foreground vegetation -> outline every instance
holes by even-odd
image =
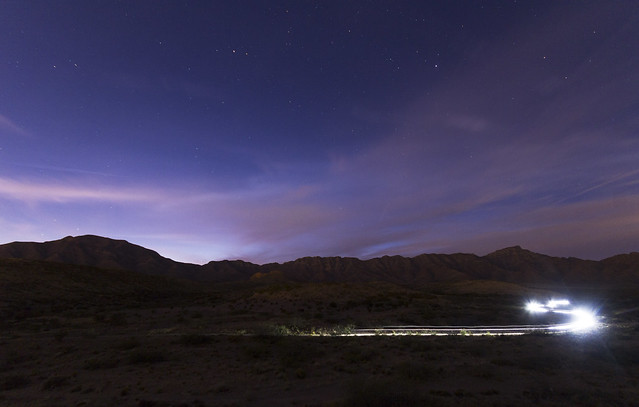
[[[0,334],[0,405],[61,406],[78,405],[111,406],[315,405],[356,406],[429,405],[441,406],[476,405],[633,405],[639,397],[639,330],[636,325],[638,293],[634,289],[604,291],[587,288],[569,289],[574,298],[590,299],[606,316],[607,329],[588,335],[530,335],[515,337],[381,337],[339,337],[357,327],[408,324],[518,324],[530,322],[522,309],[526,296],[551,295],[549,291],[512,287],[492,282],[445,284],[409,288],[383,283],[353,284],[296,284],[288,282],[200,285],[121,274],[105,275],[94,269],[47,269],[34,274],[28,264],[22,263],[1,274],[0,286],[7,300],[1,304],[3,327]]]

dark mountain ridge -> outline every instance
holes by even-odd
[[[329,282],[333,281],[352,282],[381,281],[409,285],[435,282],[473,280],[492,280],[530,284],[586,284],[626,283],[639,284],[639,253],[621,254],[599,261],[547,256],[515,246],[499,250],[484,256],[460,253],[452,254],[424,254],[413,257],[387,256],[365,260],[349,257],[305,257],[282,263],[259,265],[239,260],[212,261],[203,265],[178,262],[164,257],[152,250],[124,241],[89,235],[85,235],[41,243],[29,242],[16,242],[0,245],[0,258],[14,258],[30,260],[40,260],[110,269],[130,270],[147,274],[184,278],[192,280],[220,282],[249,280],[253,276],[276,275],[287,280],[305,282]]]

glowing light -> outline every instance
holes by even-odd
[[[597,329],[599,325],[597,314],[585,308],[570,308],[571,302],[566,299],[552,299],[543,304],[536,301],[529,301],[526,305],[526,310],[531,313],[552,313],[570,315],[572,319],[567,323],[555,325],[549,329],[583,333],[590,330]]]
[[[572,314],[574,318],[570,325],[572,330],[581,332],[591,330],[597,328],[598,322],[595,314],[588,310],[581,308],[573,310]]]
[[[548,310],[545,306],[540,303],[536,301],[531,301],[527,303],[526,308],[527,311],[533,313],[540,313],[547,312]]]
[[[553,309],[558,307],[559,306],[566,306],[570,305],[570,301],[566,299],[555,300],[553,299],[554,300],[549,300],[546,304],[547,307]]]

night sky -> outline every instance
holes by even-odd
[[[144,245],[172,259],[197,263],[238,258],[259,263],[290,260],[309,255],[369,258],[389,254],[472,252],[481,255],[513,244],[550,255],[597,259],[639,249],[639,3],[634,1],[164,1],[1,1],[0,6],[0,242],[54,240],[69,235],[96,234]]]

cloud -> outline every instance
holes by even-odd
[[[127,203],[160,201],[162,197],[157,192],[138,188],[120,188],[96,185],[92,186],[79,184],[75,185],[65,184],[58,182],[44,182],[22,181],[6,178],[0,178],[0,196],[11,199],[30,203],[49,202],[77,202],[94,201]]]
[[[637,251],[637,238],[639,234],[639,195],[635,194],[626,196],[542,207],[529,212],[515,214],[505,219],[506,228],[495,227],[481,231],[467,238],[446,242],[450,250],[462,250],[483,254],[510,245],[521,245],[531,250],[551,255],[562,256],[573,256],[588,259],[598,259],[625,252]]]
[[[559,54],[575,38],[557,38],[558,44],[548,35],[548,44],[538,45],[538,37],[514,33],[511,37],[522,41],[516,48],[509,42],[476,53],[465,66],[449,74],[449,81],[398,108],[393,132],[383,139],[353,154],[337,153],[331,159],[331,188],[354,192],[354,207],[349,208],[355,224],[363,225],[358,235],[349,231],[334,239],[329,249],[353,254],[376,255],[393,253],[413,255],[426,250],[493,250],[512,244],[530,243],[549,252],[551,242],[565,251],[590,257],[615,253],[613,242],[629,249],[630,236],[639,237],[639,230],[633,227],[614,234],[623,223],[636,221],[627,206],[613,206],[613,211],[597,212],[611,202],[631,199],[638,183],[636,160],[639,144],[631,130],[637,119],[620,113],[629,111],[630,102],[636,99],[636,87],[618,88],[621,83],[636,83],[637,73],[614,66],[615,76],[599,74],[617,59],[613,51],[594,41],[591,55],[596,62],[562,60],[569,79],[559,78],[555,89],[538,90],[536,81],[554,78],[559,74],[551,67],[533,59],[548,47]],[[577,15],[571,34],[589,25]],[[563,23],[551,15],[540,25],[548,27]],[[540,211],[547,214],[548,223],[538,223]],[[544,240],[545,232],[554,237]],[[570,219],[571,212],[580,216]]]
[[[168,252],[176,252],[165,248],[177,245],[188,251],[183,242],[196,242],[197,259],[202,261],[207,245],[202,242],[208,241],[208,254],[219,259],[223,250],[230,257],[247,257],[267,246],[274,254],[280,251],[279,245],[299,241],[304,234],[311,235],[319,229],[339,221],[340,216],[334,216],[323,203],[315,201],[318,191],[313,185],[290,186],[286,185],[258,185],[244,190],[225,192],[208,191],[204,185],[185,187],[153,187],[142,185],[123,187],[116,187],[95,181],[80,180],[47,182],[13,179],[2,177],[0,181],[0,198],[29,204],[23,207],[11,204],[14,219],[24,219],[24,223],[34,225],[44,219],[55,219],[55,225],[32,227],[36,230],[54,228],[67,234],[75,233],[76,228],[98,234],[107,234],[112,237],[142,236]],[[178,236],[180,242],[157,242]],[[108,209],[110,204],[119,209]],[[193,259],[193,253],[185,258]],[[18,229],[25,230],[23,225]]]
[[[396,185],[394,176],[377,189],[357,189],[361,173],[355,170],[353,177],[342,177],[336,186],[331,175],[314,185],[288,185],[284,183],[258,186],[246,190],[221,193],[205,190],[202,185],[187,189],[134,186],[123,188],[75,183],[62,185],[0,179],[0,196],[28,203],[41,203],[38,210],[27,207],[5,215],[13,219],[14,231],[31,239],[44,229],[50,239],[69,234],[77,234],[75,230],[125,239],[158,250],[173,258],[201,263],[214,259],[239,258],[255,262],[284,261],[307,255],[373,257],[389,254],[415,255],[425,252],[462,252],[486,253],[509,245],[518,244],[543,253],[591,258],[608,256],[624,249],[629,251],[639,232],[639,219],[636,213],[639,202],[638,195],[616,195],[606,198],[590,198],[579,202],[535,201],[518,200],[527,191],[490,182],[473,188],[476,179],[469,180],[460,195],[451,179],[431,192],[417,190],[410,195],[407,185]],[[47,203],[70,205],[66,214],[48,209]],[[105,202],[112,203],[123,209],[110,213],[98,205]],[[353,186],[360,195],[342,196],[343,190]],[[43,226],[42,220],[58,216],[55,226]],[[371,178],[385,169],[368,168]],[[624,174],[614,179],[625,183],[631,175]],[[58,231],[61,236],[51,236],[52,230]],[[416,182],[416,178],[409,178],[409,185]],[[394,194],[404,190],[408,195]],[[427,182],[419,187],[433,186]]]
[[[610,187],[620,186],[622,188],[626,188],[631,187],[639,183],[639,179],[637,179],[639,174],[639,169],[637,170],[626,171],[620,174],[615,174],[601,181],[597,184],[591,186],[578,193],[576,196],[581,196],[604,189]]]
[[[0,131],[4,130],[5,131],[15,135],[24,136],[29,136],[29,133],[21,127],[5,116],[0,114]]]

